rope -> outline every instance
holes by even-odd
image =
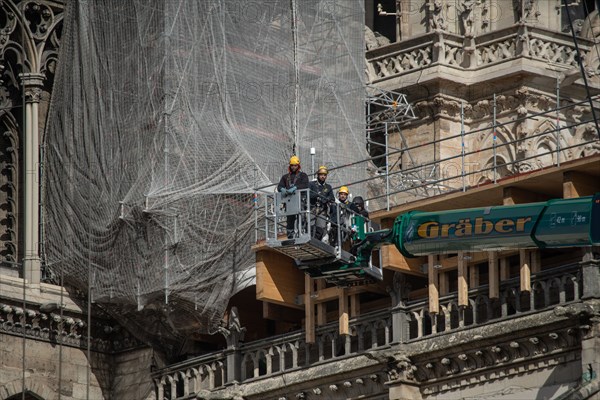
[[[292,122],[292,132],[294,140],[293,143],[293,154],[296,154],[297,143],[299,142],[298,132],[299,96],[299,72],[298,49],[298,35],[296,21],[297,23],[296,4],[296,0],[291,0],[290,6],[291,8],[291,25],[293,45],[294,78],[294,106]]]

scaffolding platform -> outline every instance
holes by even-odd
[[[366,267],[355,263],[356,257],[343,249],[338,252],[337,248],[307,235],[301,235],[300,237],[278,241],[272,239],[265,242],[270,248],[295,260],[296,267],[312,278],[325,280],[337,286],[354,286],[367,284],[382,280],[381,269],[370,266]]]
[[[295,260],[299,268],[308,268],[326,264],[330,264],[336,260],[343,264],[354,263],[355,257],[345,250],[341,250],[338,256],[336,247],[330,245],[307,235],[300,235],[299,237],[285,240],[267,240],[267,245],[277,251]]]

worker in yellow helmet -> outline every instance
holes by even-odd
[[[288,173],[284,174],[281,178],[276,190],[284,196],[290,196],[295,194],[296,190],[307,189],[309,185],[308,175],[301,170],[300,161],[299,156],[293,155],[289,161]],[[287,215],[286,230],[288,239],[294,238],[295,224],[297,219],[297,215]]]
[[[349,195],[349,191],[348,187],[344,186],[342,186],[338,191],[338,198],[339,202],[345,205],[348,205],[349,203],[349,198],[348,200]]]
[[[349,194],[349,190],[347,186],[341,186],[338,191],[337,203],[332,206],[330,212],[332,224],[329,234],[329,239],[331,246],[338,246],[338,231],[341,233],[342,243],[348,238],[348,230],[350,214],[349,205],[350,207]]]
[[[313,235],[317,240],[321,240],[326,232],[327,220],[329,216],[329,209],[331,204],[335,203],[335,200],[332,187],[326,181],[328,174],[328,170],[326,166],[320,166],[317,171],[317,179],[309,184],[310,193],[311,215],[311,231]]]

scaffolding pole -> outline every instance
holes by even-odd
[[[496,93],[494,93],[493,98],[493,181],[495,185],[497,182],[497,148],[496,150],[497,142],[497,131],[496,127],[497,119],[497,102]]]
[[[464,103],[465,102],[461,101],[461,106],[460,110],[461,116],[461,165],[462,187],[462,191],[464,192],[466,191],[465,174],[465,141],[464,118]]]

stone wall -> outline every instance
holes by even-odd
[[[155,392],[155,387],[150,375],[151,371],[163,365],[158,355],[151,349],[139,349],[113,356],[115,368],[114,367],[113,399],[128,399],[151,400],[156,399]]]
[[[25,388],[46,400],[57,399],[59,390],[63,400],[104,399],[110,399],[110,386],[113,372],[111,356],[93,352],[89,361],[85,350],[35,340],[25,339]],[[3,334],[0,337],[0,358],[2,365],[0,372],[0,398],[4,399],[22,392],[23,384],[23,337]],[[88,365],[89,367],[89,398],[88,395]]]

